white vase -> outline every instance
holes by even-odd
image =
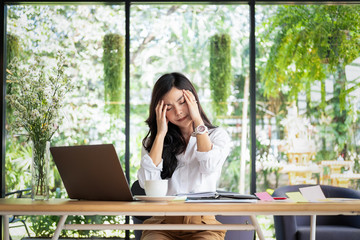
[[[50,144],[49,140],[45,142],[39,141],[32,141],[32,165],[31,163],[32,185],[31,198],[34,200],[49,200],[49,170],[50,150],[49,152]]]

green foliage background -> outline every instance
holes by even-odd
[[[345,67],[359,57],[360,53],[360,6],[343,6],[301,5],[299,6],[279,6],[274,15],[264,22],[264,33],[261,38],[263,44],[272,43],[268,59],[263,68],[261,82],[263,86],[265,96],[269,98],[278,98],[285,92],[286,102],[297,101],[300,93],[306,92],[307,111],[306,116],[315,118],[314,124],[321,124],[320,129],[325,127],[320,121],[325,118],[332,118],[330,126],[327,126],[327,131],[332,133],[336,137],[331,139],[339,148],[338,152],[346,152],[352,140],[348,131],[354,123],[351,119],[357,118],[358,112],[352,109],[353,99],[348,95],[360,86],[358,81],[352,83],[345,78]],[[321,86],[321,102],[311,100],[311,89],[318,81]],[[325,88],[327,79],[333,79],[334,94],[331,99],[327,99]],[[327,136],[324,135],[322,147],[325,148]],[[350,88],[351,84],[356,84]]]

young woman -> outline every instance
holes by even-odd
[[[149,127],[149,131],[143,142],[141,165],[138,174],[139,185],[144,188],[145,180],[158,179],[168,179],[168,195],[174,195],[180,193],[188,193],[212,191],[216,191],[217,182],[221,173],[222,166],[230,151],[230,136],[221,128],[213,126],[202,109],[195,88],[187,78],[181,73],[169,73],[160,77],[154,86],[150,105],[149,117],[146,121]],[[153,230],[143,231],[142,240],[165,239],[224,239],[225,231],[162,231]],[[147,220],[146,223],[174,223],[211,224],[218,223],[213,216],[179,216],[174,217],[153,217]]]

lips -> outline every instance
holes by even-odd
[[[180,122],[186,120],[187,118],[187,116],[184,117],[177,120],[178,121]]]

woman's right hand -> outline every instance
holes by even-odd
[[[167,106],[165,105],[163,100],[160,100],[157,105],[155,109],[156,113],[157,125],[157,134],[160,134],[165,137],[166,134],[168,130],[168,120],[166,116]]]
[[[166,116],[167,106],[165,105],[163,100],[162,100],[160,101],[159,101],[155,109],[156,114],[157,128],[157,134],[154,141],[150,151],[149,155],[155,165],[156,166],[157,166],[161,163],[162,159],[162,154],[164,142],[165,137],[168,130],[168,120]]]

